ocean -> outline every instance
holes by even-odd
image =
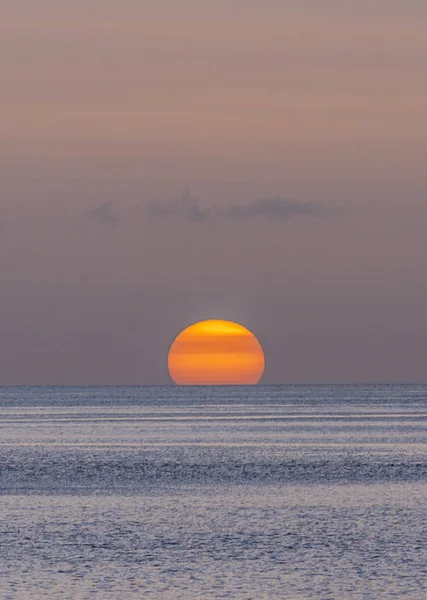
[[[0,599],[107,599],[212,600],[400,599],[425,600],[427,585],[427,386],[333,386],[173,387],[30,387],[0,388]]]

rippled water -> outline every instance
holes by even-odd
[[[134,598],[171,599],[353,599],[402,598],[424,600],[427,583],[427,386],[273,386],[244,388],[0,388],[0,598],[123,599]]]

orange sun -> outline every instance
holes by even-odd
[[[263,350],[257,338],[247,329],[241,325],[230,321],[220,320],[206,320],[194,324],[183,330],[175,339],[169,351],[168,358],[169,373],[176,384],[183,385],[246,385],[258,383],[264,371],[265,362]]]

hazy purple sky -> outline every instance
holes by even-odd
[[[266,354],[265,382],[404,382],[427,381],[427,3],[423,0],[234,1],[205,3],[199,1],[75,0],[71,2],[16,0],[0,4],[0,273],[0,384],[169,383],[166,361],[169,345],[180,330],[196,320],[215,317],[239,321],[258,335]]]

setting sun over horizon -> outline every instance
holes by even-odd
[[[243,326],[237,323],[225,320],[212,319],[198,322],[184,329],[175,339],[169,351],[168,358],[168,367],[170,375],[174,382],[179,385],[249,385],[258,383],[263,373],[265,365],[264,353],[261,345],[253,333]]]

